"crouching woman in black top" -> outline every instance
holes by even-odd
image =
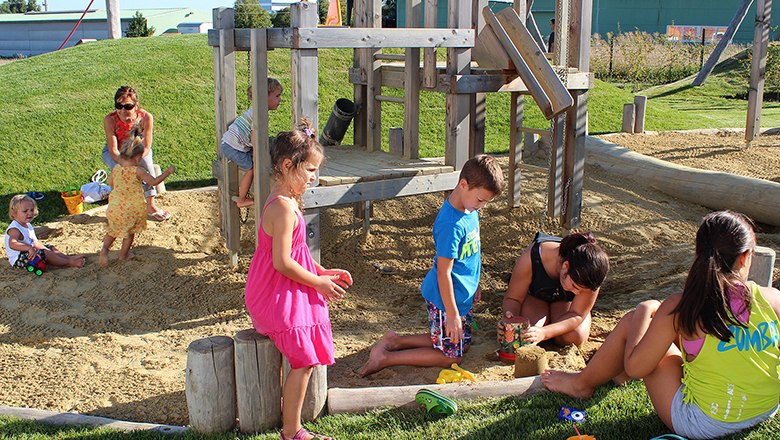
[[[502,307],[504,321],[515,321],[524,317],[531,325],[522,335],[524,342],[536,343],[550,339],[560,345],[575,344],[579,346],[590,337],[591,311],[609,269],[608,257],[590,232],[571,234],[563,238],[552,236],[539,232],[515,263]]]

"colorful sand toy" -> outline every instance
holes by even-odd
[[[46,262],[37,254],[28,262],[26,267],[28,272],[33,273],[38,276],[41,276],[46,270]]]
[[[440,414],[448,416],[454,414],[457,410],[457,404],[452,400],[440,394],[428,389],[420,389],[416,394],[415,401],[426,409],[428,413]]]
[[[572,408],[571,407],[563,406],[559,412],[558,418],[561,420],[566,420],[574,422],[580,422],[585,421],[586,415],[585,411]]]

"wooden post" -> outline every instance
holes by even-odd
[[[222,154],[220,149],[221,143],[221,139],[227,125],[224,121],[224,117],[222,107],[222,94],[221,83],[222,71],[221,52],[219,46],[214,46],[213,51],[214,85],[215,91],[214,96],[215,110],[216,158],[212,163],[212,173],[217,180],[218,192],[218,199],[219,207],[218,212],[220,228],[220,234],[223,239],[227,239],[226,215],[223,211],[222,203],[223,199],[222,195],[225,190],[224,186],[224,182],[221,177]],[[213,24],[215,29],[221,28],[221,18],[227,8],[221,7],[213,9]]]
[[[748,105],[746,129],[745,135],[748,146],[754,138],[758,137],[760,130],[760,122],[764,88],[766,64],[770,26],[771,14],[772,0],[758,0],[757,5],[751,66],[750,85],[748,96]]]
[[[423,87],[431,89],[436,87],[437,83],[436,54],[436,48],[424,48],[423,75]],[[437,28],[437,18],[438,0],[425,0],[424,5],[424,28]]]
[[[523,134],[521,130],[523,122],[524,104],[524,97],[520,94],[516,92],[512,92],[510,96],[510,146],[509,157],[508,180],[508,202],[510,207],[519,207],[521,196],[521,172],[518,166],[522,161],[523,150],[522,145]]]
[[[366,147],[369,152],[381,150],[381,141],[382,137],[381,128],[381,102],[377,100],[377,96],[381,95],[382,86],[381,67],[381,61],[375,57],[381,51],[378,49],[367,49],[365,58],[363,60],[367,81],[366,114],[367,112],[367,134]],[[381,4],[380,0],[366,0],[366,27],[373,28],[381,28]]]
[[[247,329],[238,332],[234,337],[235,349],[235,358],[237,405],[240,432],[245,433],[257,433],[281,426],[281,409],[282,387],[281,377],[282,359],[281,354],[273,343],[267,336],[259,334],[253,329]]]
[[[756,245],[748,277],[748,279],[755,282],[764,287],[771,287],[773,279],[773,270],[776,256],[776,252],[770,248]]]
[[[353,98],[355,106],[355,111],[353,127],[354,139],[354,145],[362,147],[366,147],[367,143],[367,106],[368,92],[366,84],[359,83],[354,85]],[[354,0],[354,20],[352,24],[353,27],[367,27],[366,4],[367,0]],[[353,49],[353,67],[357,68],[361,70],[361,76],[365,77],[365,60],[369,51],[368,49]]]
[[[166,187],[164,181],[162,181],[155,187],[158,196],[164,194],[166,191]],[[154,168],[155,176],[159,176],[162,172],[160,167],[159,164],[154,164]]]
[[[634,133],[635,119],[636,114],[635,110],[635,106],[632,102],[631,104],[624,104],[623,112],[622,127],[622,132],[627,133]]]
[[[572,93],[574,104],[566,113],[566,146],[564,154],[564,167],[563,180],[565,184],[563,197],[565,201],[561,218],[561,224],[564,229],[571,229],[577,227],[581,222],[582,200],[585,160],[585,141],[588,130],[588,114],[587,110],[588,96],[586,91],[580,93],[576,92]],[[569,66],[574,67],[581,71],[589,71],[591,28],[592,30],[592,0],[577,0],[572,2],[570,11],[571,23],[569,27]]]
[[[306,422],[314,420],[323,415],[326,410],[326,401],[328,396],[327,377],[327,366],[319,365],[314,367],[308,384],[301,414],[302,421]],[[286,378],[291,368],[287,359],[284,359],[283,366],[283,376]]]
[[[234,429],[236,418],[236,396],[233,339],[226,336],[214,336],[194,341],[187,348],[187,363],[185,373],[185,392],[190,424],[196,431],[207,433],[224,432]]]
[[[645,120],[647,97],[645,96],[638,95],[634,97],[635,114],[635,118],[633,132],[637,134],[641,134],[645,132]]]
[[[416,159],[420,156],[418,150],[419,142],[419,128],[420,120],[419,116],[420,86],[421,82],[420,73],[420,48],[405,48],[404,79],[404,129],[403,156],[407,159]],[[422,16],[422,5],[421,0],[407,0],[406,5],[406,27],[419,28]]]
[[[254,196],[255,202],[253,206],[256,222],[256,232],[261,226],[260,222],[263,207],[271,189],[271,166],[269,153],[268,100],[268,87],[267,83],[268,71],[268,52],[266,34],[266,29],[252,29],[250,35],[252,59],[251,77],[253,92],[252,96],[254,140],[253,149],[254,176],[253,180]],[[256,246],[258,237],[255,232],[254,237]]]
[[[470,100],[468,94],[459,94],[447,93],[445,98],[446,104],[446,127],[445,164],[452,166],[459,171],[469,158],[469,150],[470,142],[469,137],[471,121],[470,112]],[[447,74],[452,75],[470,75],[471,48],[447,48]],[[471,4],[469,0],[451,0],[448,4],[448,27],[453,28],[467,28],[471,26]]]
[[[556,20],[555,25],[554,51],[553,60],[553,65],[562,66],[569,66],[569,41],[570,7],[569,0],[556,0],[556,7],[555,16]],[[587,41],[589,45],[590,40]]]
[[[399,127],[394,127],[389,129],[389,152],[399,156],[403,155],[403,148],[404,138],[403,133],[404,129]]]
[[[120,2],[119,0],[106,0],[106,10],[108,29],[108,39],[121,39],[122,37],[121,19]],[[48,0],[45,3],[48,10]]]
[[[723,51],[731,42],[735,33],[739,28],[747,14],[749,9],[754,0],[743,0],[742,4],[735,14],[726,31],[719,41],[716,47],[709,57],[704,65],[698,73],[691,85],[695,87],[703,84],[714,68],[718,61]]]
[[[470,116],[472,120],[469,136],[469,158],[485,152],[485,131],[486,109],[486,93],[474,93],[469,96]],[[475,29],[475,35],[480,35],[487,23],[481,13],[481,9],[488,6],[488,0],[474,0],[471,13],[471,28]]]
[[[236,72],[234,34],[233,30],[234,22],[234,9],[218,9],[214,11],[214,22],[219,24],[219,79],[215,78],[219,83],[220,110],[222,127],[218,132],[223,133],[227,130],[227,126],[236,119]],[[219,154],[221,158],[221,178],[220,205],[224,218],[226,245],[228,251],[230,267],[235,268],[238,264],[238,252],[240,248],[240,213],[238,208],[232,200],[233,196],[238,194],[238,168],[236,164]],[[221,140],[221,135],[217,148]]]
[[[547,217],[551,219],[561,216],[563,203],[564,175],[565,129],[565,115],[554,116],[552,123],[552,142],[550,154],[550,164],[548,181],[547,204]]]
[[[315,128],[318,128],[318,68],[317,49],[291,49],[292,67],[293,125],[302,115],[310,118]],[[291,27],[316,27],[318,21],[316,3],[301,2],[291,4]],[[315,261],[320,262],[320,244],[319,209],[307,209],[304,213],[307,229],[307,244]],[[370,102],[375,100],[369,98]]]

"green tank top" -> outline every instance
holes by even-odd
[[[684,403],[695,403],[702,411],[714,419],[725,422],[739,422],[762,414],[777,406],[780,393],[780,350],[778,346],[780,340],[778,316],[762,295],[757,284],[752,284],[751,292],[752,300],[748,327],[729,326],[733,336],[728,342],[724,342],[713,336],[707,334],[701,350],[693,361],[683,361]],[[683,349],[683,359],[687,358]]]

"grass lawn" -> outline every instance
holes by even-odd
[[[587,419],[577,427],[582,434],[590,434],[601,440],[647,439],[670,432],[657,417],[641,382],[634,382],[625,387],[605,386],[598,390],[592,399],[585,401],[576,401],[556,394],[544,393],[524,399],[509,398],[459,402],[459,411],[449,418],[425,414],[418,408],[379,410],[360,415],[342,415],[326,416],[307,426],[310,430],[348,440],[377,439],[412,440],[452,439],[471,440],[507,439],[560,440],[576,435],[571,422],[560,421],[557,416],[562,405],[587,411]],[[112,439],[220,439],[247,438],[269,440],[278,439],[278,434],[273,432],[252,436],[240,436],[229,434],[205,436],[190,432],[182,435],[168,435],[143,432],[130,433],[79,427],[58,427],[0,417],[0,438],[29,439],[60,439],[83,438],[95,440]],[[780,424],[777,420],[771,420],[749,431],[725,438],[730,439],[763,439],[775,437]]]

